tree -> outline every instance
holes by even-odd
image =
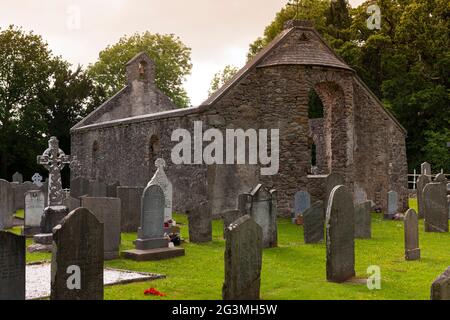
[[[209,93],[209,97],[210,96],[221,87],[231,79],[239,70],[236,66],[227,65],[223,70],[216,73],[213,78],[211,82]]]
[[[9,168],[13,165],[18,169],[28,167],[33,158],[35,163],[37,151],[41,149],[47,126],[44,119],[45,109],[39,98],[43,92],[47,90],[51,73],[51,68],[48,62],[51,60],[51,53],[41,37],[32,33],[26,33],[21,29],[11,25],[6,29],[0,31],[0,171],[0,177],[9,179],[10,172]]]
[[[149,32],[139,34],[137,33],[131,36],[124,36],[116,44],[109,46],[99,54],[99,60],[94,64],[89,66],[89,76],[103,89],[107,96],[111,96],[121,89],[126,83],[125,68],[126,63],[136,55],[141,52],[145,52],[154,60],[156,67],[155,81],[160,90],[164,93],[179,107],[186,107],[189,103],[189,99],[183,85],[186,76],[190,73],[192,68],[190,56],[191,50],[182,43],[179,38],[172,35],[167,35],[153,34]]]

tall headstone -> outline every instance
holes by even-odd
[[[387,219],[393,219],[394,217],[398,212],[398,193],[395,191],[389,191],[387,195],[388,210],[387,214],[385,214],[384,218]]]
[[[432,173],[431,168],[431,164],[427,163],[429,162],[425,162],[421,164],[421,175],[431,175]]]
[[[65,155],[65,154],[59,147],[59,142],[56,137],[51,137],[49,141],[49,147],[44,151],[43,155],[37,157],[38,164],[43,165],[49,172],[48,199],[48,206],[63,206],[63,193],[61,177],[61,171],[65,165],[70,163],[70,156]]]
[[[23,175],[21,173],[17,172],[15,172],[12,177],[12,182],[23,183]]]
[[[246,215],[231,224],[226,230],[225,239],[226,237],[225,262],[225,279],[223,287],[222,294],[224,300],[260,300],[260,286],[262,262],[262,229],[250,216]]]
[[[0,230],[8,229],[13,226],[14,204],[14,193],[13,189],[11,185],[8,181],[0,179]]]
[[[29,191],[37,189],[35,185],[31,182],[27,181],[28,182],[20,183],[15,183],[11,184],[13,188],[14,192],[14,211],[20,210],[25,208],[25,194]]]
[[[335,187],[331,192],[326,214],[326,241],[327,253],[326,258],[327,281],[341,283],[346,281],[355,276],[355,247],[354,238],[355,230],[353,198],[351,194],[345,186],[340,185]]]
[[[424,217],[424,208],[423,191],[425,187],[427,184],[432,182],[430,176],[424,175],[420,175],[417,181],[417,197],[418,207],[419,213],[418,211],[419,218],[423,219]]]
[[[417,215],[414,209],[409,209],[406,213],[404,221],[404,227],[405,249],[405,259],[409,261],[415,260],[419,260],[421,255],[419,244],[419,220]]]
[[[431,300],[450,300],[450,267],[434,281],[431,288]]]
[[[80,197],[88,195],[90,186],[89,185],[89,180],[82,177],[78,177],[70,181],[70,196],[74,198],[80,198]]]
[[[332,173],[327,176],[327,177],[325,181],[325,193],[324,206],[327,207],[328,205],[328,200],[331,193],[334,188],[335,187],[339,185],[345,185],[345,182],[343,176],[337,173]]]
[[[189,241],[192,243],[204,243],[212,241],[212,215],[210,205],[206,202],[204,202],[199,204],[194,208],[188,212],[189,234]]]
[[[295,194],[294,201],[294,218],[293,216],[294,222],[293,220],[294,224],[298,216],[302,216],[306,210],[310,208],[311,206],[311,198],[310,194],[306,191],[300,191]]]
[[[141,199],[144,189],[143,187],[133,187],[119,186],[117,189],[117,196],[121,201],[121,232],[137,232],[140,225],[141,205]]]
[[[163,191],[165,198],[165,208],[164,213],[165,211],[164,217],[165,215],[164,221],[168,221],[172,219],[172,207],[173,191],[172,184],[167,177],[164,168],[166,167],[166,163],[164,159],[159,158],[155,161],[155,165],[157,169],[154,175],[148,185],[148,186],[153,185],[158,185]]]
[[[441,183],[430,183],[425,186],[423,195],[424,207],[425,229],[426,232],[449,232],[449,228],[448,223],[449,223],[446,193],[446,186]]]
[[[448,216],[450,220],[450,195],[448,195],[447,198],[447,202],[448,212]]]
[[[307,244],[311,244],[318,243],[324,240],[325,220],[325,212],[324,208],[323,201],[319,201],[315,203],[314,202],[313,206],[306,210],[303,215],[304,223],[303,225],[304,229],[304,242]]]
[[[40,225],[41,221],[45,208],[45,195],[43,191],[37,190],[28,191],[25,195],[25,208],[24,212],[25,218],[24,231],[24,235],[31,236],[40,233]]]
[[[105,198],[83,197],[81,199],[81,206],[87,209],[103,224],[104,230],[104,259],[107,260],[117,259],[119,256],[119,252],[121,241],[121,201],[117,198]]]
[[[25,300],[25,238],[5,231],[0,231],[0,300]]]
[[[138,238],[135,242],[136,250],[128,250],[123,253],[124,257],[138,261],[161,260],[181,256],[185,254],[184,249],[179,247],[171,248],[167,247],[169,242],[168,237],[164,237],[165,201],[165,197],[162,189],[157,185],[150,185],[145,188],[142,196],[141,215],[141,222],[140,227],[138,230]]]
[[[103,300],[103,257],[104,253],[103,244],[103,225],[94,215],[84,208],[78,208],[72,212],[62,220],[61,224],[55,227],[53,235],[53,249],[51,269],[51,300]]]
[[[372,204],[370,200],[365,202],[361,203],[355,205],[355,238],[360,239],[371,239],[372,235],[371,228],[372,224],[371,223],[372,219],[371,218],[371,212]]]
[[[252,205],[251,216],[259,226],[261,226],[263,234],[263,248],[269,248],[276,247],[278,234],[277,233],[277,217],[276,206],[273,205],[273,200],[277,200],[272,198],[272,196],[277,194],[269,191],[260,184],[251,192],[252,198]]]

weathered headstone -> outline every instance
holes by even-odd
[[[263,247],[268,248],[277,247],[277,217],[276,206],[273,205],[274,200],[276,204],[276,194],[268,191],[260,184],[251,192],[252,198],[252,204],[251,217],[261,226],[263,234]],[[275,199],[272,197],[275,196]]]
[[[294,224],[298,216],[302,216],[306,210],[310,208],[311,206],[311,198],[310,194],[306,191],[300,191],[295,194],[294,203],[294,213],[293,222]]]
[[[431,168],[431,164],[427,163],[429,162],[425,162],[421,164],[421,175],[431,175],[432,173]]]
[[[21,173],[17,172],[15,172],[12,177],[12,182],[23,183],[23,175]]]
[[[5,231],[0,231],[0,300],[25,300],[25,238]]]
[[[81,197],[81,206],[87,209],[103,224],[104,230],[104,259],[107,260],[117,259],[119,256],[119,250],[121,242],[121,201],[117,198],[105,198]]]
[[[417,181],[417,197],[418,207],[419,213],[418,211],[419,218],[424,218],[424,208],[423,191],[425,187],[428,183],[431,183],[431,177],[426,175],[420,175]]]
[[[168,247],[169,239],[164,236],[164,228],[165,198],[162,188],[156,185],[150,185],[145,188],[142,198],[141,215],[141,225],[138,231],[138,238],[135,242],[136,249],[123,252],[124,257],[138,261],[161,260],[181,256],[185,254],[184,249],[179,247],[170,248]]]
[[[334,188],[335,187],[339,185],[345,185],[345,182],[343,176],[337,173],[332,173],[327,176],[327,177],[325,181],[325,193],[324,206],[327,207],[328,205],[328,200],[331,193]]]
[[[446,193],[446,188],[444,184],[440,183],[430,183],[425,186],[423,195],[424,207],[425,229],[426,232],[449,232],[449,228],[448,223],[449,223]]]
[[[262,262],[262,229],[249,215],[245,215],[234,222],[227,228],[225,236],[226,240],[225,259],[225,279],[222,294],[224,300],[260,300],[260,286]]]
[[[137,232],[140,225],[141,205],[141,200],[144,188],[140,187],[133,187],[119,186],[117,189],[117,196],[121,201],[121,232]]]
[[[306,210],[303,215],[304,223],[303,225],[304,229],[304,242],[307,244],[311,244],[318,243],[324,240],[325,220],[325,212],[323,204],[323,201],[319,201],[315,203],[314,202],[313,206]]]
[[[188,212],[189,234],[189,241],[192,243],[204,243],[212,241],[212,216],[211,209],[207,202],[203,202],[205,203],[201,203]]]
[[[43,181],[42,183],[43,178],[39,173],[35,173],[32,177],[32,181],[35,185],[36,186],[39,188],[41,188],[43,185]]]
[[[43,234],[51,234],[54,227],[58,225],[62,220],[65,217],[70,213],[69,208],[64,206],[49,206],[44,209],[44,212],[42,217],[40,227],[42,235]]]
[[[103,245],[103,226],[94,215],[84,208],[80,208],[71,212],[55,229],[53,235],[53,240],[54,238],[51,271],[51,300],[103,300],[103,256],[104,252]]]
[[[89,183],[89,187],[88,196],[90,197],[99,198],[106,197],[107,195],[107,184],[99,180],[90,180]]]
[[[82,177],[78,177],[70,181],[70,196],[74,198],[79,198],[83,196],[85,196],[89,194],[89,180]]]
[[[172,202],[173,194],[172,185],[166,175],[164,169],[166,166],[165,160],[160,158],[155,161],[155,165],[157,169],[154,175],[148,185],[148,186],[153,185],[158,185],[163,191],[165,198],[165,216],[164,221],[168,221],[172,219]]]
[[[372,237],[371,226],[371,211],[372,205],[370,200],[365,202],[361,203],[355,205],[355,238],[360,239],[369,239]]]
[[[11,228],[13,226],[14,204],[14,193],[13,189],[11,185],[8,181],[0,179],[0,230],[7,229]]]
[[[41,221],[45,208],[45,195],[43,191],[37,190],[33,190],[27,192],[25,196],[25,207],[24,214],[25,218],[24,231],[23,235],[30,236],[40,233],[40,225]]]
[[[447,198],[447,202],[448,212],[449,216],[448,216],[450,220],[450,195],[448,195]]]
[[[357,187],[355,188],[354,197],[354,201],[355,205],[363,203],[367,201],[368,201],[367,194],[361,187]]]
[[[238,209],[241,213],[241,216],[247,215],[251,215],[252,205],[252,195],[249,193],[243,193],[238,196]],[[232,221],[230,222],[235,222],[233,221]]]
[[[222,214],[224,231],[223,236],[225,239],[226,230],[230,225],[231,224],[240,218],[245,215],[242,211],[238,210],[230,210],[223,213]]]
[[[441,173],[437,175],[436,176],[433,182],[438,183],[442,183],[446,185],[447,185],[447,179],[445,175],[446,174]]]
[[[409,261],[415,260],[419,260],[421,255],[419,244],[419,220],[417,215],[414,209],[409,209],[406,213],[404,221],[404,227],[405,249],[405,259]]]
[[[393,219],[394,217],[398,212],[398,193],[395,191],[389,191],[387,195],[388,199],[387,198],[388,208],[388,212],[384,216],[385,219]]]
[[[354,239],[355,229],[353,199],[351,194],[346,187],[341,185],[334,188],[330,195],[326,216],[326,231],[327,261],[326,265],[327,273],[327,281],[341,283],[346,281],[355,276],[355,246]]]
[[[450,267],[434,281],[431,288],[431,300],[450,300]]]
[[[65,165],[70,163],[70,156],[65,155],[65,154],[59,147],[59,142],[56,137],[51,137],[49,141],[49,148],[44,151],[43,155],[37,157],[38,164],[43,165],[49,172],[48,197],[48,206],[62,206],[63,202],[63,193],[61,177],[61,171]]]
[[[115,183],[109,184],[107,186],[107,190],[106,188],[107,194],[106,192],[106,197],[111,198],[117,198],[117,187],[121,186],[119,182],[113,182]]]

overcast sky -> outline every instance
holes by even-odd
[[[244,65],[249,44],[262,34],[265,26],[272,21],[276,13],[286,4],[288,0],[77,0],[0,0],[0,27],[4,28],[11,24],[22,26],[26,31],[31,30],[43,36],[54,53],[61,56],[73,64],[87,65],[96,61],[99,52],[108,45],[116,43],[121,36],[138,32],[149,31],[153,33],[175,33],[192,51],[193,68],[192,73],[187,79],[185,86],[193,105],[197,105],[206,99],[210,82],[214,74],[228,64],[240,67]],[[360,4],[364,0],[350,0],[352,6]]]

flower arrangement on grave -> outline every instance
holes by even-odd
[[[157,289],[153,288],[149,288],[151,289],[147,289],[144,291],[144,295],[149,296],[151,295],[156,296],[163,297],[167,296],[166,294],[159,292]]]

